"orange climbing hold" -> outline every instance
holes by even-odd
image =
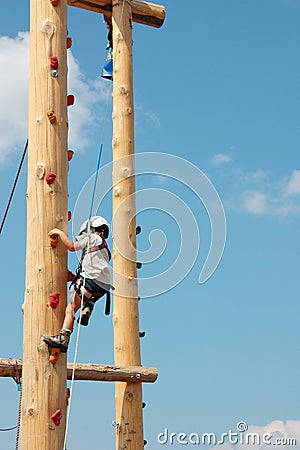
[[[58,360],[61,353],[61,350],[58,348],[51,348],[51,350],[49,360],[51,364],[55,365]]]
[[[51,5],[55,7],[59,5],[60,4],[60,0],[50,0],[50,3],[53,4]]]
[[[57,247],[58,243],[58,235],[53,235],[49,237],[50,245],[53,248]]]
[[[72,38],[71,37],[67,37],[67,49],[71,48],[72,44]]]
[[[56,122],[56,116],[54,114],[54,110],[48,110],[47,113],[46,113],[49,120],[51,124],[55,124]]]
[[[74,151],[72,150],[68,150],[68,161],[71,161],[73,157],[74,153]]]

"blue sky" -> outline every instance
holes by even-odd
[[[200,235],[200,249],[188,275],[173,290],[140,301],[140,328],[147,333],[141,341],[143,364],[159,368],[159,380],[153,385],[144,385],[145,438],[149,448],[156,450],[162,447],[156,436],[166,428],[173,433],[221,433],[236,429],[236,423],[244,420],[252,431],[271,432],[297,438],[296,449],[300,449],[299,379],[300,371],[299,298],[300,218],[300,168],[299,163],[300,123],[299,0],[193,0],[187,4],[166,0],[167,15],[165,25],[158,30],[135,24],[133,30],[136,153],[164,153],[187,160],[203,172],[217,191],[225,210],[227,226],[226,246],[219,267],[205,284],[199,284],[198,279],[211,243],[210,223],[205,207],[190,188],[166,177],[146,175],[137,180],[138,189],[155,188],[173,193],[193,212]],[[99,144],[102,137],[109,85],[100,75],[106,55],[106,28],[100,15],[69,7],[69,31],[73,44],[69,57],[69,92],[75,94],[76,102],[70,110],[69,145],[76,151],[69,172],[70,210],[74,210],[83,187],[95,169]],[[10,0],[1,6],[0,51],[0,90],[2,102],[0,128],[1,215],[4,210],[27,135],[27,104],[29,1]],[[2,260],[2,300],[0,357],[22,357],[22,306],[25,274],[26,180],[28,167],[24,167],[0,241]],[[100,443],[106,449],[114,447],[114,388],[112,384],[80,382],[75,385],[68,441],[68,450],[77,450]],[[138,241],[140,251],[149,249],[148,235],[153,229],[161,228],[167,239],[166,249],[161,257],[144,265],[139,274],[142,278],[166,271],[180,250],[180,229],[186,225],[182,216],[177,220],[169,216],[167,207],[165,212],[151,209],[140,213],[138,220],[143,229]],[[111,321],[103,315],[103,305],[99,304],[89,327],[80,334],[79,362],[113,363],[113,333]],[[18,393],[13,380],[1,379],[1,385],[0,429],[16,425]],[[103,141],[103,165],[111,162],[111,124],[110,109]],[[14,432],[0,433],[0,449],[14,446]],[[111,197],[108,193],[101,209],[111,219]],[[182,444],[168,442],[164,447],[181,448]],[[76,262],[72,257],[68,265],[74,269]],[[87,427],[89,436],[77,432]],[[227,443],[221,447],[231,450],[233,446]],[[190,246],[192,242],[182,241],[183,246]],[[69,356],[72,361],[73,341]]]

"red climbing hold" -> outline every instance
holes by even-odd
[[[56,308],[59,302],[60,294],[57,292],[55,292],[50,294],[50,305],[53,309],[57,309]]]
[[[45,178],[46,182],[48,185],[52,184],[55,180],[56,179],[56,175],[53,173],[48,173]]]
[[[75,99],[74,95],[71,94],[67,96],[67,106],[72,106],[74,104],[75,100]]]
[[[58,57],[56,56],[51,56],[50,58],[50,62],[51,68],[57,70],[58,68]]]
[[[70,211],[68,211],[68,221],[70,221],[72,217],[72,212]]]
[[[71,37],[67,37],[67,49],[71,48],[72,44],[72,38]]]
[[[53,421],[56,426],[60,425],[60,422],[63,416],[61,410],[59,409],[55,411],[51,416],[52,421]]]
[[[55,7],[59,5],[60,1],[61,0],[50,0],[50,4],[51,2],[52,6],[56,6]]]

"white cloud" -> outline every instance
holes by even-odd
[[[146,112],[144,113],[147,120],[148,120],[154,124],[159,127],[160,125],[160,120],[159,118],[155,113],[151,112]]]
[[[0,111],[0,133],[1,137],[0,144],[0,164],[4,164],[9,158],[13,152],[13,154],[18,150],[20,154],[27,137],[27,102],[29,59],[29,33],[19,33],[15,39],[4,36],[0,37],[0,64],[2,69],[0,72],[0,92],[2,107]]]
[[[75,94],[75,105],[68,108],[69,124],[69,147],[78,150],[83,150],[88,147],[91,134],[91,128],[96,126],[101,131],[101,123],[95,112],[95,108],[100,102],[104,103],[111,100],[111,96],[109,92],[110,83],[99,77],[96,81],[87,81],[85,76],[81,70],[79,64],[76,60],[71,52],[68,52],[68,93]],[[99,138],[100,140],[100,131]]]
[[[228,450],[247,450],[245,449],[254,450],[264,450],[272,448],[289,448],[295,450],[300,450],[300,420],[287,420],[286,422],[279,420],[275,420],[265,426],[250,425],[247,430],[243,434],[241,439],[239,436],[239,442],[235,445],[229,445],[227,441],[224,445],[218,445],[212,448],[215,449],[223,449],[225,444],[227,449]],[[287,441],[291,439],[294,441]]]
[[[141,104],[137,104],[136,106],[135,104],[135,121],[137,125],[137,128],[141,129],[141,128],[150,124],[152,126],[159,128],[161,124],[160,119],[155,112],[151,111],[146,111],[142,105]]]
[[[211,161],[213,165],[217,165],[226,164],[232,161],[232,159],[229,155],[222,153],[217,153],[219,154],[215,154],[212,158]]]
[[[20,154],[27,137],[27,113],[29,58],[29,33],[21,32],[14,38],[4,36],[0,37],[0,63],[3,70],[0,71],[0,94],[2,102],[2,108],[0,112],[0,165],[4,165],[16,152]],[[96,80],[87,80],[82,72],[78,63],[74,58],[72,53],[69,49],[68,54],[68,92],[75,95],[75,105],[68,108],[69,120],[69,145],[77,150],[83,150],[89,145],[93,127],[100,128],[100,115],[95,113],[97,107],[108,99],[109,84],[100,77]]]
[[[244,213],[256,215],[268,215],[279,216],[300,215],[300,170],[294,170],[289,176],[276,179],[261,169],[250,172],[245,172],[235,168],[226,174],[227,185],[232,191],[230,199],[224,201],[225,205],[228,209],[233,209]]]
[[[300,170],[297,170],[293,171],[291,176],[287,182],[284,188],[284,191],[285,195],[289,196],[290,195],[299,195],[300,193]]]
[[[267,196],[261,192],[248,190],[250,191],[245,191],[242,195],[242,203],[244,208],[246,212],[249,212],[255,214],[263,214],[267,212],[269,208],[269,200]]]

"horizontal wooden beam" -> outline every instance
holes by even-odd
[[[132,0],[132,18],[133,22],[135,22],[147,25],[158,28],[162,26],[165,19],[166,11],[164,6],[146,2],[142,1]],[[111,17],[112,13],[112,0],[68,0],[68,5],[92,11],[103,14],[108,17]]]
[[[74,379],[77,380],[100,381],[119,382],[117,381],[126,382],[147,382],[151,383],[155,382],[158,376],[158,372],[156,368],[140,366],[120,367],[110,365],[94,364],[83,364],[77,363],[75,367],[75,372]],[[22,368],[22,359],[4,358],[0,358],[0,377],[16,377],[16,370],[18,370],[21,376]],[[68,362],[67,369],[67,379],[72,379],[73,364]]]

